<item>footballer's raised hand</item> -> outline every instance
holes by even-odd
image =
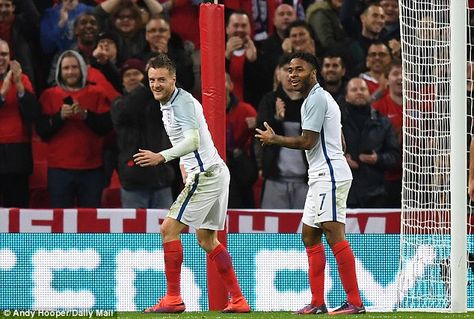
[[[262,144],[262,145],[269,144],[273,144],[276,135],[274,131],[267,122],[265,122],[263,123],[266,129],[265,131],[262,130],[257,128],[256,130],[258,134],[255,135],[255,137],[259,139]]]

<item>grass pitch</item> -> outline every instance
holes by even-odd
[[[474,319],[474,313],[470,312],[465,314],[437,313],[405,312],[371,312],[359,315],[340,315],[336,316],[324,315],[295,315],[289,312],[253,312],[246,314],[223,314],[219,312],[187,312],[180,314],[148,314],[132,312],[120,312],[116,314],[117,318],[124,319],[150,318],[169,319],[273,319],[320,318],[353,319],[361,318],[362,319],[440,319],[444,318],[455,319]]]

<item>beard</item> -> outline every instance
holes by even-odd
[[[340,80],[330,79],[328,80],[324,80],[324,83],[327,85],[332,85],[330,86],[337,85],[342,81],[339,79]]]

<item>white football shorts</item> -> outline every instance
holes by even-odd
[[[229,191],[230,173],[225,163],[222,163],[213,165],[205,171],[188,174],[185,186],[174,203],[173,203],[167,216],[183,223],[196,229],[201,229],[220,230],[224,229],[227,211]]]
[[[310,181],[303,214],[302,222],[311,227],[320,228],[323,222],[335,221],[345,224],[347,207],[346,204],[348,195],[352,181],[346,181],[335,182],[327,181]]]

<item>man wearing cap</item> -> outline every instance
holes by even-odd
[[[157,152],[170,147],[171,145],[164,129],[159,102],[154,99],[152,94],[143,84],[145,65],[141,60],[132,58],[125,61],[121,69],[124,96],[114,101],[111,112],[114,126],[117,136],[117,142],[119,151],[117,167],[121,184],[122,184],[121,193],[122,208],[166,208],[170,206],[173,200],[171,186],[175,180],[175,167],[169,164],[147,167],[142,167],[134,163],[132,156],[140,149],[151,149]]]
[[[97,44],[92,53],[92,56],[90,60],[90,65],[100,71],[113,86],[117,91],[121,92],[122,90],[121,86],[122,82],[119,65],[121,60],[120,59],[118,49],[118,40],[115,34],[108,32],[103,32],[98,35]]]
[[[132,92],[136,88],[141,85],[144,78],[144,74],[145,66],[144,62],[139,59],[131,58],[124,62],[121,69],[121,73],[123,89],[124,94],[128,94]]]

